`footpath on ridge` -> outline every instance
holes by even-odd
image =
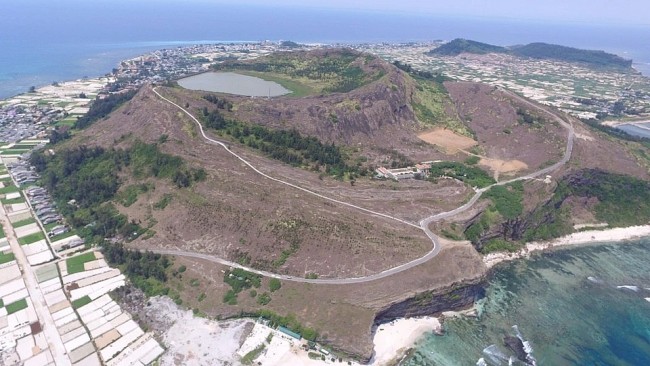
[[[417,266],[430,260],[439,254],[441,246],[437,236],[429,229],[429,225],[433,222],[452,217],[469,209],[479,200],[482,194],[493,186],[504,185],[517,181],[532,179],[556,170],[568,162],[572,155],[575,132],[573,126],[555,113],[539,106],[511,92],[501,89],[512,97],[550,116],[567,130],[567,143],[564,154],[561,160],[550,166],[524,176],[497,183],[481,189],[477,189],[475,195],[465,204],[453,210],[432,215],[422,219],[418,224],[412,223],[393,216],[371,210],[346,202],[335,199],[268,175],[255,168],[252,164],[231,150],[226,143],[214,139],[207,136],[200,121],[184,108],[163,96],[153,87],[153,92],[163,100],[179,109],[196,123],[203,138],[209,143],[221,146],[229,153],[241,161],[258,174],[268,179],[329,201],[355,209],[371,215],[379,216],[421,229],[433,243],[433,248],[424,256],[398,266],[371,275],[351,278],[340,278],[310,279],[293,276],[281,275],[266,271],[262,271],[241,265],[213,255],[187,251],[155,249],[150,251],[157,253],[167,255],[188,257],[202,259],[228,266],[241,269],[267,277],[280,278],[288,281],[318,284],[353,284],[373,281],[393,275]]]

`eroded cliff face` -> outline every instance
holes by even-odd
[[[469,282],[458,283],[450,287],[420,293],[415,296],[400,302],[391,304],[377,313],[375,320],[375,325],[386,323],[398,318],[404,318],[420,316],[428,316],[437,315],[445,311],[461,310],[469,307],[473,305],[475,301],[485,296],[485,283],[483,278],[479,278]]]
[[[466,309],[485,296],[485,277],[481,276],[471,280],[462,281],[447,287],[421,292],[413,296],[400,301],[389,304],[376,313],[372,327],[371,336],[378,325],[400,318],[423,316],[436,316],[445,311],[450,311]],[[329,344],[336,350],[357,359],[363,363],[367,363],[372,359],[373,351],[372,340],[368,343],[342,346],[335,344]]]

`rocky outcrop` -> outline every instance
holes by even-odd
[[[375,325],[386,323],[398,318],[405,318],[419,316],[427,316],[436,315],[446,311],[461,310],[469,307],[477,300],[485,296],[485,292],[483,279],[480,278],[474,281],[455,285],[448,288],[437,289],[420,293],[403,301],[391,304],[377,313],[375,320]]]
[[[528,358],[527,360],[528,355],[525,350],[522,340],[517,337],[507,335],[504,338],[504,345],[514,353],[519,360],[527,364],[528,364]]]

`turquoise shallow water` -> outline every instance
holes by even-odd
[[[650,297],[650,247],[650,239],[644,239],[633,243],[598,245],[559,250],[548,254],[537,255],[527,261],[511,262],[497,268],[491,276],[486,298],[479,302],[479,318],[461,318],[445,321],[445,336],[429,335],[419,342],[413,355],[406,361],[405,365],[475,365],[481,359],[488,365],[507,365],[514,353],[504,345],[504,335],[517,336],[516,325],[522,337],[532,348],[531,354],[537,365],[650,365],[650,303],[643,298]],[[620,288],[616,286],[636,286],[628,288]],[[515,361],[516,366],[525,362]]]

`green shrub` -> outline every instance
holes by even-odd
[[[226,271],[224,275],[224,282],[231,286],[233,293],[238,293],[245,289],[253,287],[258,288],[261,286],[261,276],[244,270],[239,268],[236,268],[231,271]]]
[[[223,302],[230,305],[236,305],[237,303],[237,293],[231,289],[225,294],[223,298]]]
[[[506,219],[514,219],[523,213],[523,183],[519,181],[506,186],[494,186],[485,193],[485,197],[491,199],[499,213]]]
[[[498,252],[502,251],[515,252],[521,248],[521,245],[501,239],[492,239],[485,244],[481,250],[482,253],[485,254],[493,252]]]
[[[271,278],[269,281],[269,288],[271,292],[274,292],[280,289],[281,287],[281,282],[279,279],[275,278]]]
[[[257,299],[257,303],[261,305],[265,305],[269,303],[271,300],[271,298],[269,294],[265,292],[260,295],[259,295]]]
[[[163,210],[171,201],[173,197],[173,195],[169,194],[164,194],[160,200],[156,202],[153,206],[154,210]]]
[[[263,352],[266,347],[264,344],[261,344],[246,354],[242,357],[241,362],[244,365],[252,365],[254,360]]]
[[[433,163],[431,166],[429,179],[435,181],[437,178],[445,176],[457,179],[472,186],[481,188],[486,187],[495,183],[494,179],[488,175],[488,173],[479,168],[465,165],[457,162],[441,162],[437,163]]]
[[[465,159],[464,163],[467,165],[475,165],[479,163],[480,159],[480,157],[472,155]]]

